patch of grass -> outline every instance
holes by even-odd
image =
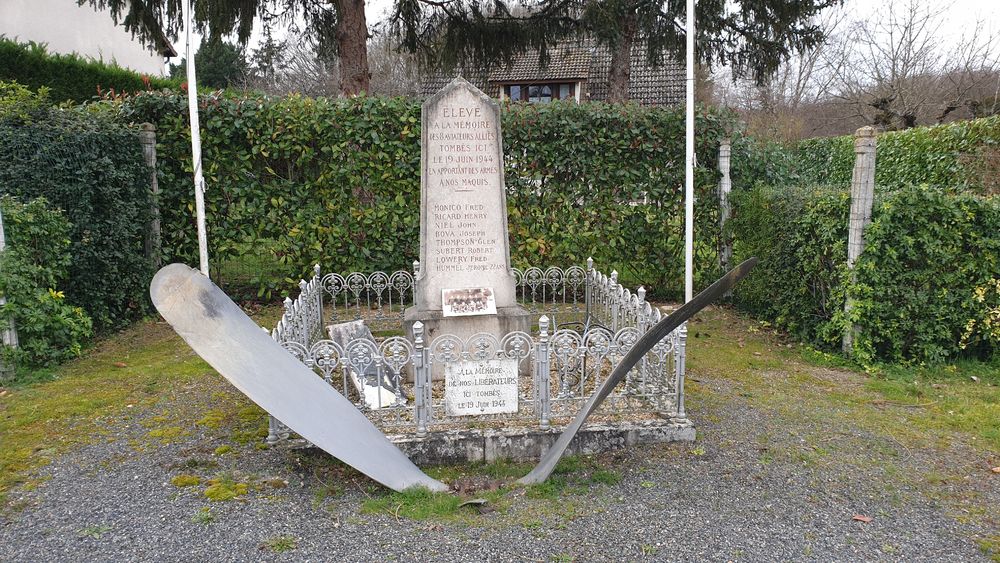
[[[226,454],[232,452],[232,447],[228,445],[221,445],[213,450],[214,455],[221,456]]]
[[[128,419],[130,413],[143,413],[159,401],[174,403],[170,424],[186,430],[205,417],[204,404],[189,397],[211,398],[212,409],[239,426],[252,424],[244,418],[244,410],[257,412],[256,429],[265,418],[262,411],[233,389],[186,345],[165,322],[147,320],[97,342],[83,357],[52,369],[26,371],[5,388],[8,392],[0,398],[0,433],[3,443],[0,453],[0,512],[5,505],[9,490],[29,480],[30,473],[69,449],[106,439],[110,426]],[[272,325],[281,314],[281,306],[262,307],[252,315],[260,322]],[[154,448],[157,441],[179,439],[180,435],[167,436],[175,431],[157,432],[152,444],[135,443],[137,449]]]
[[[54,368],[27,368],[23,366],[16,366],[14,377],[4,383],[5,388],[14,390],[36,384],[48,382],[54,380],[59,376]]]
[[[611,486],[617,485],[622,479],[622,475],[617,471],[606,469],[598,469],[593,472],[591,476],[591,481],[595,483]]]
[[[200,478],[194,475],[186,474],[181,474],[173,477],[170,482],[175,486],[181,488],[200,485]]]
[[[977,545],[983,554],[989,556],[993,562],[1000,563],[1000,534],[995,534],[985,538],[980,538],[976,540]]]
[[[541,483],[529,485],[526,489],[526,494],[529,498],[554,500],[562,495],[567,486],[567,481],[565,477],[553,474],[545,481]]]
[[[276,536],[265,541],[261,546],[274,553],[281,553],[293,550],[297,547],[297,540],[291,536]]]
[[[456,495],[445,492],[433,492],[423,487],[415,487],[399,492],[392,492],[384,496],[366,500],[362,506],[362,511],[368,513],[386,513],[398,516],[403,516],[414,520],[439,519],[445,519],[454,518],[459,511],[462,499]]]
[[[211,523],[215,520],[215,516],[213,512],[207,507],[202,507],[192,516],[191,521],[192,523],[201,524],[207,524]]]
[[[688,369],[692,376],[686,389],[690,413],[747,407],[762,410],[791,436],[764,436],[759,449],[762,464],[781,462],[822,469],[850,465],[880,472],[879,484],[887,498],[894,499],[906,486],[990,527],[996,524],[983,508],[986,498],[968,498],[967,489],[961,486],[970,466],[948,457],[962,451],[964,460],[981,452],[991,458],[1000,453],[1000,360],[989,362],[964,361],[942,366],[868,366],[865,370],[838,355],[788,343],[783,335],[731,311],[710,307],[690,323],[689,330],[711,333],[712,337],[688,343]],[[924,457],[940,453],[941,464],[913,466],[911,461],[914,456]]]

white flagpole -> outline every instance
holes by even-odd
[[[694,105],[694,61],[695,39],[695,0],[687,0],[686,13],[687,17],[686,32],[686,116],[685,195],[685,303],[693,298],[693,253],[694,219]]]
[[[190,0],[182,0],[182,15],[184,19],[186,50],[185,54],[188,90],[188,105],[190,121],[196,209],[196,218],[198,237],[200,269],[205,276],[209,276],[209,270],[207,244],[207,234],[205,218],[204,192],[205,188],[202,167],[200,128],[197,95],[195,56],[192,46],[192,22]]]

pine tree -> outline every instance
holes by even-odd
[[[666,55],[684,58],[685,0],[530,0],[524,5],[515,0],[395,0],[391,26],[407,50],[421,54],[424,60],[448,68],[459,63],[484,66],[510,62],[516,55],[537,48],[544,64],[548,49],[564,38],[588,36],[609,47],[612,56],[611,93],[616,100],[625,99],[630,71],[630,52],[635,41],[642,40],[650,64],[660,64]],[[732,66],[734,76],[748,77],[762,83],[792,52],[818,45],[824,33],[811,19],[821,10],[843,0],[697,0],[697,51],[699,62],[709,65],[722,64]],[[341,92],[347,96],[369,90],[370,76],[367,57],[368,31],[363,0],[195,0],[194,13],[199,26],[215,35],[235,34],[242,43],[248,39],[256,16],[267,26],[279,20],[302,21],[321,46],[339,55],[341,66]],[[78,0],[101,9],[110,8],[116,20],[151,45],[162,39],[162,30],[173,36],[182,28],[180,0]]]
[[[586,37],[606,46],[610,53],[609,100],[620,101],[627,99],[632,47],[641,39],[648,62],[655,66],[662,64],[666,55],[684,61],[686,6],[685,0],[540,0],[523,7],[510,0],[396,0],[391,26],[409,51],[423,53],[425,61],[447,69],[459,64],[485,67],[506,64],[527,50],[538,50],[543,65],[547,59],[547,50],[563,39]],[[827,7],[840,4],[842,0],[696,0],[697,60],[704,65],[728,64],[736,77],[748,77],[762,83],[793,52],[814,47],[823,40],[823,30],[813,23],[814,16]]]

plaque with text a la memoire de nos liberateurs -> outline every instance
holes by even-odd
[[[516,359],[495,359],[479,361],[466,361],[447,364],[445,372],[445,394],[446,412],[448,416],[459,416],[510,413],[518,412],[518,367]]]

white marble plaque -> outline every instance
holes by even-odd
[[[446,412],[448,416],[461,416],[518,412],[518,364],[516,359],[498,359],[493,360],[455,362],[447,364],[445,371],[445,394]]]
[[[417,301],[421,310],[442,310],[441,290],[445,288],[489,287],[493,289],[497,308],[515,306],[514,281],[510,269],[499,107],[494,101],[463,79],[457,78],[426,102],[422,109],[421,243]]]

